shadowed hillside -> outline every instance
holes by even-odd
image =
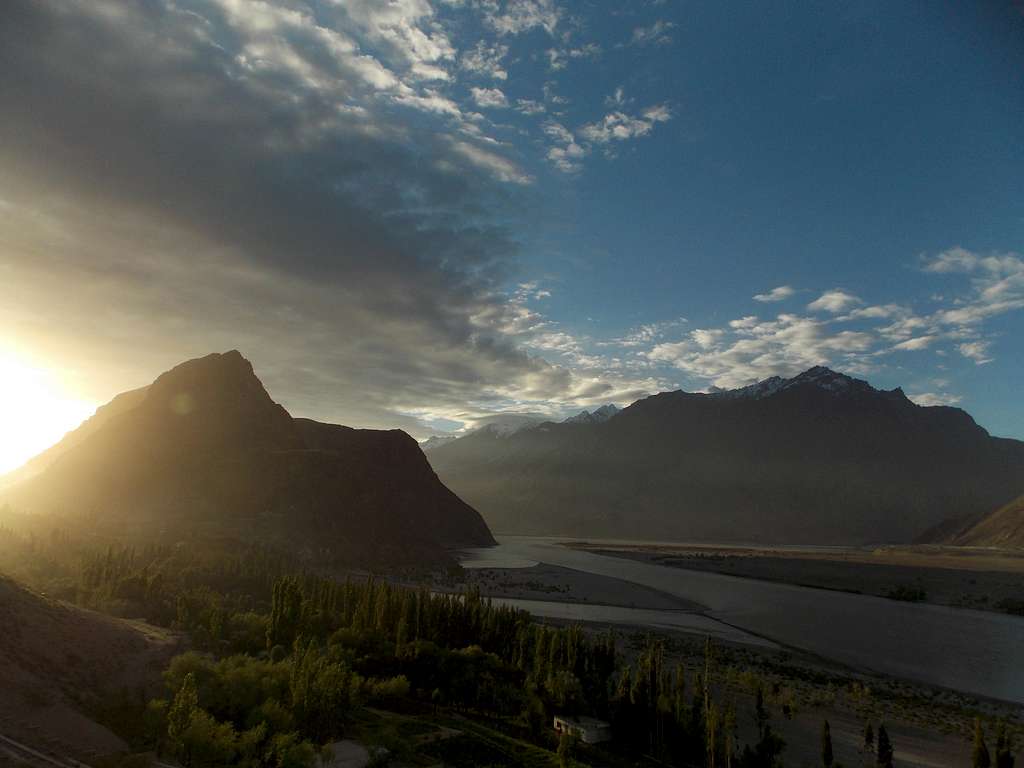
[[[879,391],[862,381],[818,367],[789,380],[773,378],[743,389],[709,394],[667,392],[639,401],[603,423],[549,423],[503,436],[480,431],[432,450],[429,458],[443,480],[478,509],[497,532],[656,539],[820,543],[907,542],[929,527],[955,514],[980,514],[1005,503],[1024,489],[1024,442],[990,437],[967,413],[953,407],[918,407],[899,390]]]
[[[169,632],[141,623],[117,619],[50,599],[28,590],[0,573],[0,705],[0,732],[36,741],[40,733],[80,752],[114,752],[125,748],[121,739],[88,717],[89,710],[107,696],[152,687],[179,643]]]
[[[185,362],[159,377],[131,407],[101,409],[96,418],[49,452],[54,458],[42,472],[0,493],[18,511],[87,515],[97,523],[129,536],[166,532],[225,535],[280,544],[304,553],[330,559],[341,556],[366,562],[438,558],[448,546],[491,544],[491,535],[479,515],[440,483],[414,440],[402,431],[359,430],[292,418],[283,407],[273,402],[246,359],[234,351]]]

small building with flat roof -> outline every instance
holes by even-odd
[[[575,737],[588,744],[596,744],[611,740],[611,728],[609,723],[598,719],[584,716],[567,716],[555,715],[553,725],[555,731],[561,734],[567,734]]]

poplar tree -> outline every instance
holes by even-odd
[[[997,729],[996,746],[996,768],[1013,768],[1015,761],[1011,751],[1012,747],[1010,736],[1008,735],[1005,722],[1000,722]]]
[[[827,719],[823,723],[822,738],[822,760],[824,768],[831,768],[834,759],[830,729],[830,725]]]
[[[878,731],[877,743],[876,760],[877,765],[881,768],[892,768],[893,764],[893,748],[884,725],[880,724]]]
[[[863,745],[866,751],[873,751],[874,747],[874,733],[872,725],[869,720],[865,725],[863,740]]]
[[[991,759],[989,751],[985,742],[983,730],[980,718],[975,718],[974,731],[974,739],[972,755],[972,768],[990,768],[991,763]]]

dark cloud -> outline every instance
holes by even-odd
[[[289,5],[261,6],[272,15],[238,17],[233,3],[7,1],[0,9],[0,239],[0,321],[38,348],[106,372],[98,389],[134,384],[185,355],[238,346],[254,359],[270,387],[298,412],[367,425],[417,424],[401,414],[488,406],[488,402],[567,396],[573,375],[527,354],[501,329],[514,310],[498,290],[515,268],[516,240],[487,211],[515,212],[523,204],[514,185],[494,177],[485,149],[471,154],[454,150],[450,136],[469,120],[433,91],[372,60],[356,43]]]

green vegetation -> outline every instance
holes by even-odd
[[[176,656],[163,674],[163,690],[156,698],[127,695],[92,714],[126,738],[136,751],[156,750],[190,768],[213,766],[315,766],[329,743],[349,737],[369,746],[375,763],[532,766],[653,765],[768,767],[781,765],[786,745],[773,724],[773,712],[787,721],[805,701],[794,682],[795,668],[761,662],[757,673],[741,662],[745,651],[635,634],[629,639],[567,627],[541,626],[521,611],[495,605],[472,590],[460,595],[436,594],[425,588],[402,587],[378,578],[307,573],[296,560],[269,549],[216,541],[127,545],[32,529],[0,529],[0,567],[47,594],[118,615],[138,618],[186,633],[191,650]],[[611,723],[612,742],[599,747],[558,738],[551,725],[554,714],[590,716]],[[892,764],[893,748],[885,729],[866,725],[865,749],[882,767]],[[990,760],[998,768],[1013,768],[1012,743],[1001,725]],[[857,696],[861,683],[817,678],[813,684]],[[821,764],[833,765],[831,734],[826,722],[821,733]]]

